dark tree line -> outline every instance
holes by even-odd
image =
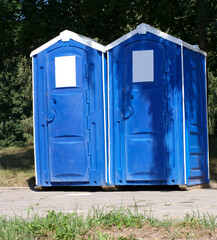
[[[0,146],[7,146],[13,144],[21,144],[32,141],[32,105],[31,60],[29,57],[30,52],[42,44],[56,36],[62,31],[66,29],[76,32],[95,39],[104,44],[107,44],[133,29],[137,25],[143,22],[148,24],[192,44],[196,44],[208,53],[209,111],[209,130],[211,134],[217,133],[217,63],[216,59],[217,53],[217,5],[216,0],[160,0],[156,1],[152,0],[137,0],[133,1],[129,0],[0,0]]]

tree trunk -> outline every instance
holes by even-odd
[[[197,0],[197,14],[198,30],[199,46],[201,50],[207,51],[207,17],[207,8],[208,8],[207,4],[207,0]]]

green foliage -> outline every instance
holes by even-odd
[[[215,77],[212,72],[209,72],[208,75],[208,107],[209,125],[209,132],[210,134],[214,134],[217,133],[217,76]]]
[[[0,73],[0,125],[0,147],[11,145],[21,145],[25,142],[30,140],[32,137],[31,117],[32,117],[32,100],[31,68],[30,61],[24,56],[20,56],[18,57],[14,57],[10,59],[5,59],[3,69]]]
[[[33,118],[32,116],[23,120],[21,120],[21,123],[23,127],[23,137],[27,143],[28,144],[33,144],[33,134],[32,136],[33,130]]]

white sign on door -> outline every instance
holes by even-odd
[[[55,84],[56,88],[67,87],[75,87],[76,85],[76,57],[74,56],[63,56],[61,57],[55,57]]]
[[[154,80],[154,51],[152,50],[142,50],[140,51],[133,51],[132,59],[133,69],[133,82],[153,82]]]

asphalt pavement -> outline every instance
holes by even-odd
[[[0,216],[4,215],[8,217],[21,216],[25,218],[29,215],[36,213],[41,216],[45,216],[48,210],[54,210],[58,212],[73,213],[76,211],[79,214],[87,215],[94,208],[102,209],[105,211],[109,211],[115,208],[117,209],[121,207],[127,208],[134,211],[135,204],[139,212],[149,214],[160,219],[170,218],[172,219],[183,218],[187,212],[191,214],[194,212],[201,215],[206,214],[213,214],[217,216],[217,186],[213,185],[211,188],[203,189],[198,189],[187,191],[183,191],[176,189],[165,188],[167,189],[150,188],[138,189],[126,189],[119,191],[104,191],[100,189],[79,189],[75,188],[59,189],[49,189],[45,191],[37,191],[33,189],[25,188],[0,188]]]

